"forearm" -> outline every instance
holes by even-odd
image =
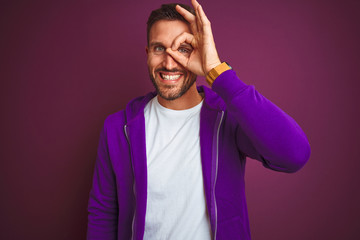
[[[304,133],[298,125],[292,118],[271,102],[255,90],[253,86],[248,86],[239,79],[234,71],[230,70],[221,74],[215,81],[212,86],[213,90],[219,94],[225,101],[229,112],[236,120],[245,136],[238,136],[241,138],[247,137],[252,146],[238,146],[247,155],[262,161],[265,166],[279,171],[292,172],[296,171],[304,165],[310,156],[310,149],[308,141]],[[252,147],[255,151],[245,152]],[[247,141],[238,141],[242,143]]]

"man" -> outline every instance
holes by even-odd
[[[150,77],[157,91],[135,99],[129,103],[126,109],[110,116],[106,119],[100,141],[94,175],[93,187],[90,194],[89,207],[88,239],[250,239],[250,234],[245,196],[244,181],[245,158],[249,157],[261,161],[265,167],[278,171],[293,172],[301,168],[309,158],[310,148],[306,137],[296,122],[251,87],[242,82],[228,64],[220,61],[215,46],[210,23],[201,6],[196,0],[192,0],[193,10],[186,5],[164,4],[160,9],[153,11],[148,20],[148,31],[147,60]],[[197,88],[195,83],[197,75],[205,76],[211,88],[203,87]]]

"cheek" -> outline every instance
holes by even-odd
[[[152,72],[160,65],[162,61],[161,60],[158,56],[151,56],[149,55],[147,59],[147,63],[150,70],[151,69]]]
[[[147,64],[150,69],[151,66],[151,60],[149,56],[147,59]]]

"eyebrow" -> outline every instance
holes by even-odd
[[[159,45],[163,46],[164,45],[160,42],[152,42],[152,44],[151,42],[149,46],[151,47],[154,46],[159,46]]]

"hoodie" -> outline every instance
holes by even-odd
[[[306,136],[297,123],[288,115],[258,92],[251,85],[247,85],[238,78],[233,70],[227,70],[215,79],[211,89],[203,86],[199,87],[198,91],[204,94],[204,101],[200,115],[200,145],[206,204],[210,220],[213,239],[239,239],[246,240],[251,239],[245,194],[244,176],[246,159],[250,158],[258,160],[267,168],[278,171],[291,173],[301,169],[310,157],[310,146]],[[147,198],[147,170],[144,107],[157,94],[153,92],[130,101],[125,109],[111,115],[106,119],[101,133],[91,192],[88,207],[88,239],[143,239]]]

